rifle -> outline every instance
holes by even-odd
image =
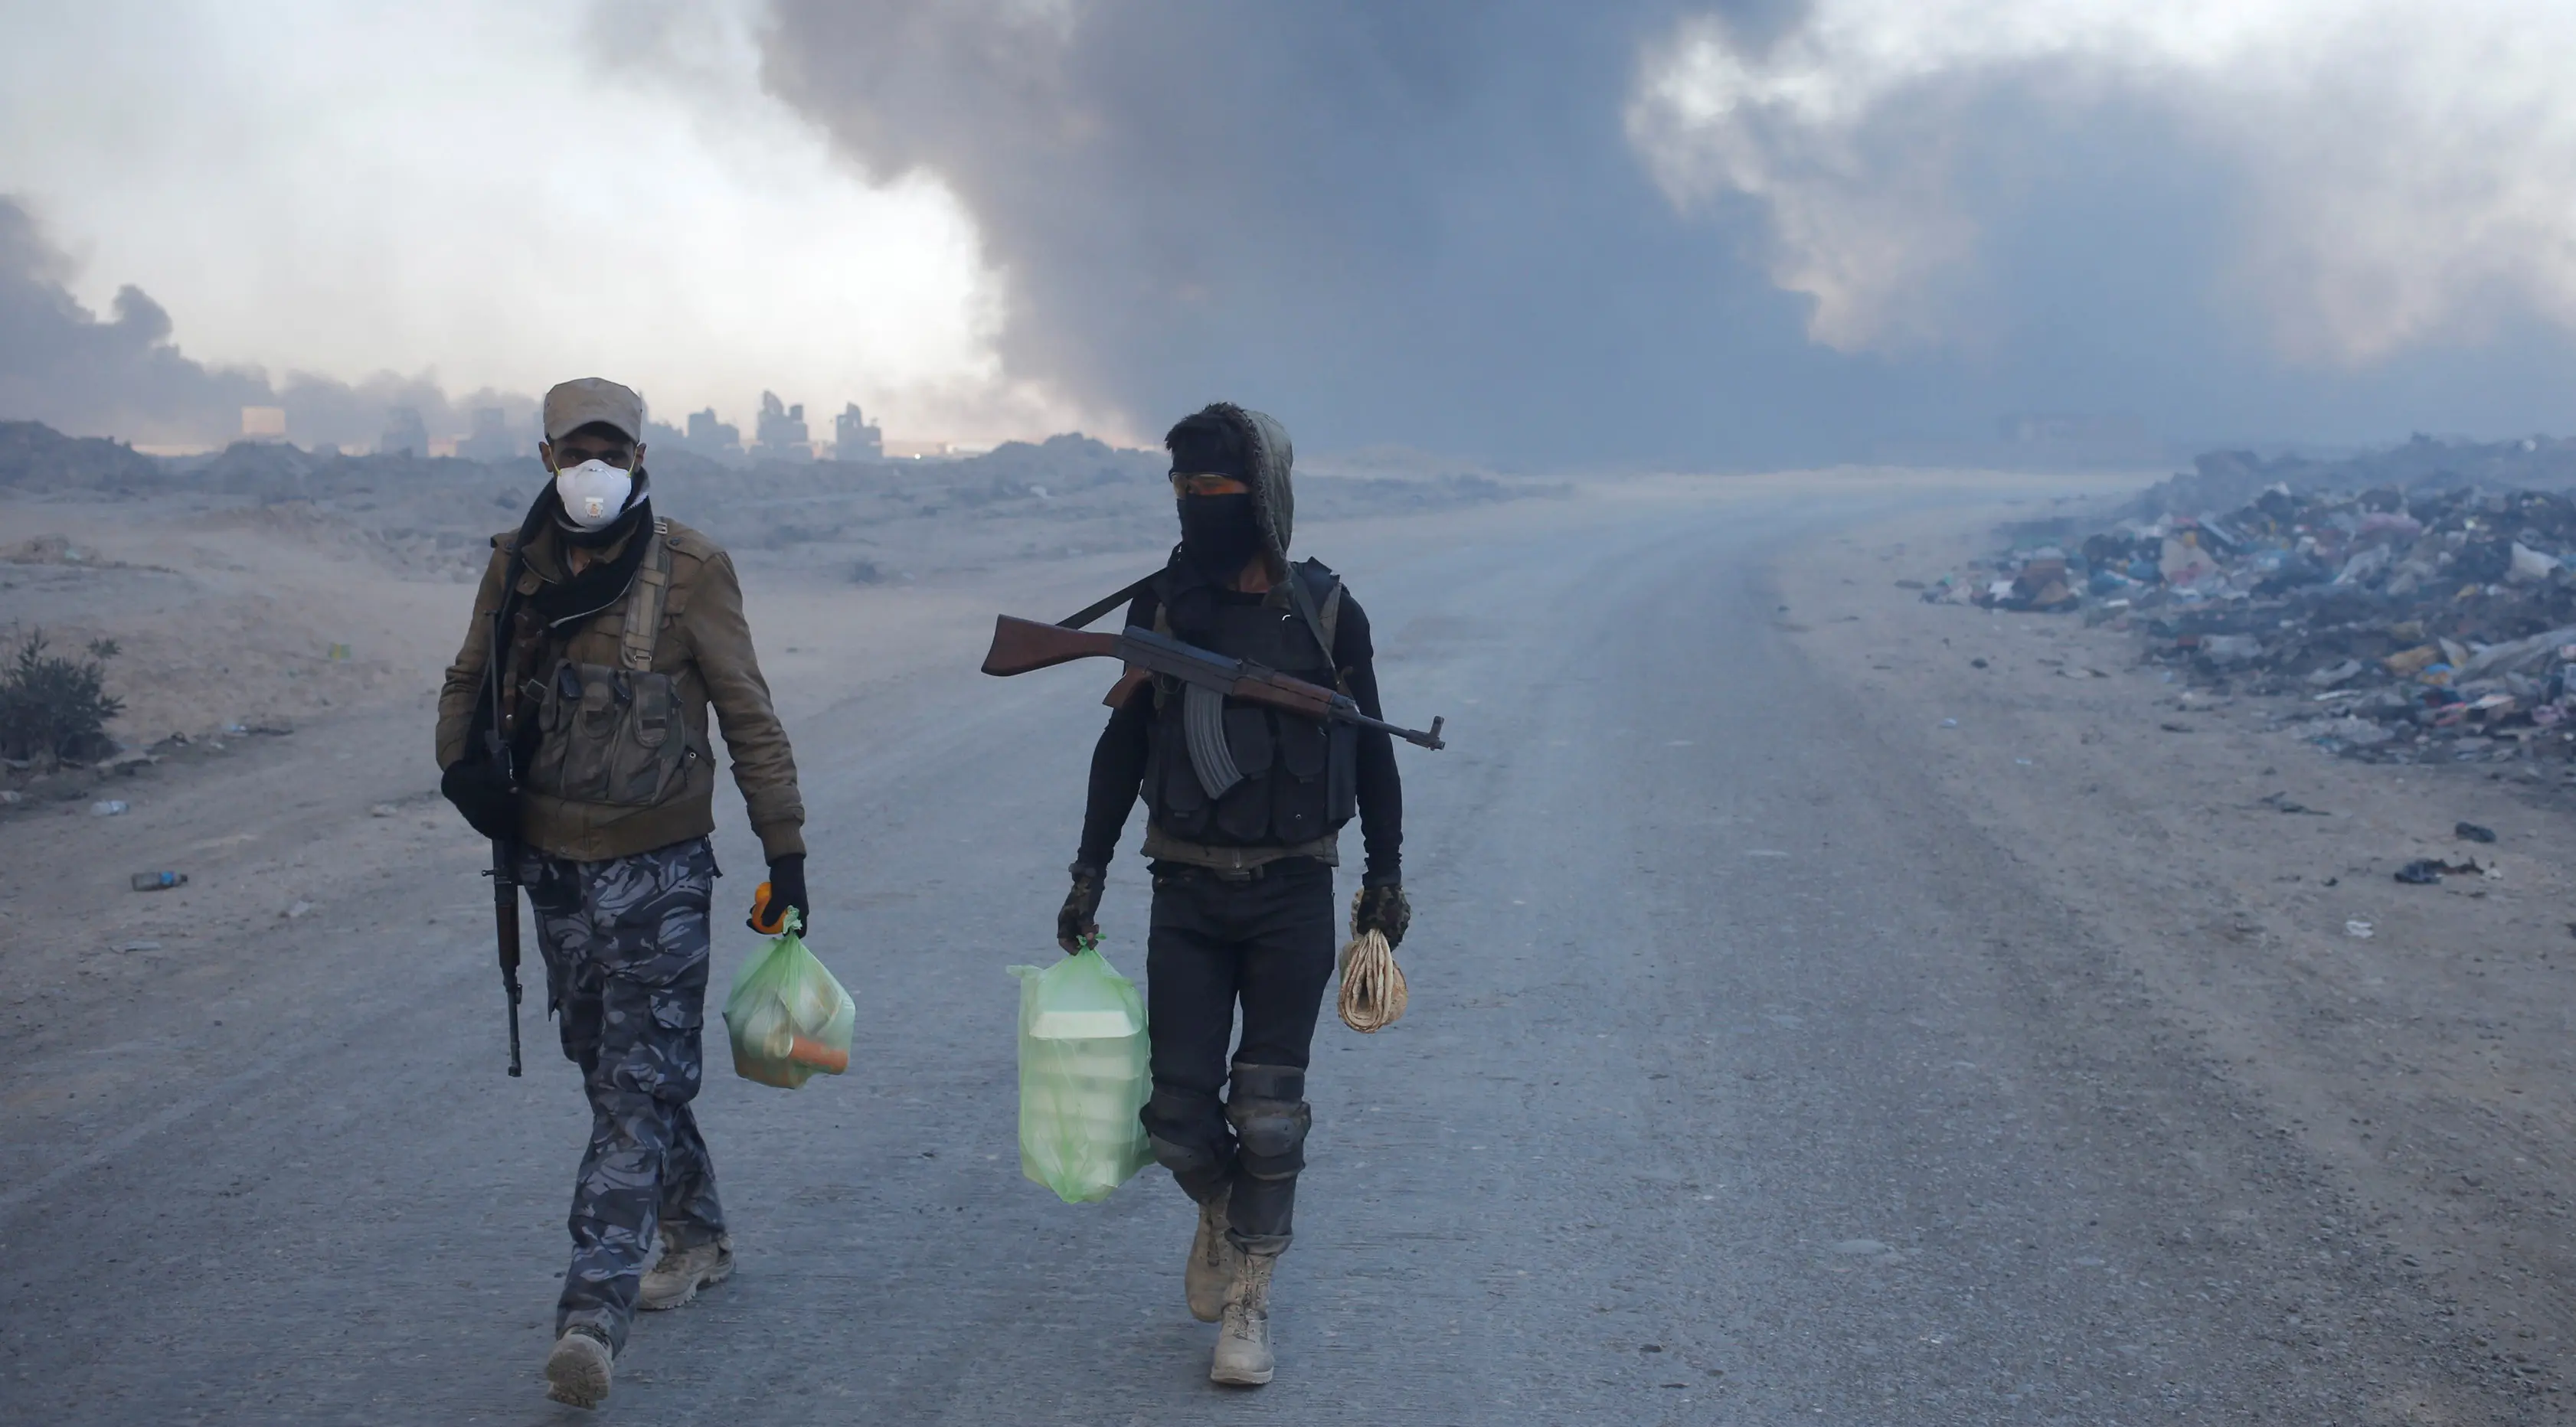
[[[533,534],[548,496],[541,494],[523,524],[504,577],[504,596],[493,612],[486,653],[489,724],[484,734],[486,755],[515,787],[515,770],[502,686],[509,674],[511,645],[505,636],[512,602],[506,593],[515,588],[526,544]],[[492,840],[492,866],[486,874],[492,879],[499,966],[508,1006],[509,1036],[509,1077],[523,1076],[519,1012],[523,996],[519,975],[521,955],[518,884],[515,873],[518,848],[515,838]]]
[[[509,1008],[509,1076],[522,1076],[522,1060],[519,1013],[523,993],[518,976],[521,954],[518,887],[513,864],[516,851],[509,842],[493,841],[493,866],[487,874],[493,881],[499,964]]]
[[[1378,731],[1431,750],[1446,747],[1440,735],[1445,719],[1435,717],[1428,731],[1411,730],[1363,713],[1350,696],[1244,660],[1231,658],[1135,625],[1118,634],[1098,633],[1000,615],[982,673],[1007,677],[1088,657],[1118,658],[1133,669],[1174,678],[1184,684],[1184,721],[1192,762],[1211,798],[1221,796],[1241,779],[1223,734],[1222,712],[1227,697],[1325,723],[1341,723]]]

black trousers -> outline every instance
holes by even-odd
[[[1335,970],[1337,929],[1332,868],[1309,857],[1272,863],[1243,881],[1171,863],[1156,864],[1147,961],[1153,1094],[1142,1115],[1158,1157],[1194,1200],[1228,1194],[1230,1237],[1257,1253],[1283,1250],[1291,1234],[1295,1186],[1308,1119],[1303,1082],[1322,998]],[[1237,1006],[1243,1021],[1239,1043],[1233,1037]]]

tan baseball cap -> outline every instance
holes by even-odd
[[[639,393],[623,385],[591,376],[560,383],[548,391],[543,402],[544,439],[553,442],[594,421],[609,424],[636,442],[644,439],[644,405]]]

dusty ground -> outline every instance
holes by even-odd
[[[2576,1023],[2576,897],[2564,850],[2576,842],[2576,804],[2555,775],[2517,769],[2370,766],[2330,757],[2269,724],[2264,704],[2191,694],[2139,659],[2130,636],[2064,618],[1923,605],[1896,581],[1931,577],[1990,547],[1994,523],[2036,513],[2019,505],[1914,516],[1828,541],[1783,561],[1783,621],[1892,749],[1928,768],[1952,798],[1961,831],[2001,842],[2065,903],[2192,1053],[2253,1093],[2275,1129],[2335,1171],[2318,1198],[2320,1253],[2382,1248],[2422,1272],[2426,1286],[2500,1362],[2561,1381],[2576,1362],[2576,1296],[2566,1221],[2576,1098],[2568,1033]],[[2415,857],[2472,858],[2500,874],[2406,886],[2390,874]],[[2461,820],[2497,830],[2492,847],[2455,838]]]
[[[1091,680],[994,684],[970,673],[995,608],[1053,614],[1124,582],[1160,554],[1155,524],[1117,548],[1020,560],[1031,514],[921,521],[898,541],[921,578],[858,585],[828,542],[736,547],[767,666],[804,766],[832,956],[887,1014],[849,1083],[788,1099],[716,1073],[704,1101],[749,1246],[744,1276],[704,1309],[643,1325],[620,1411],[637,1422],[841,1401],[876,1421],[1387,1420],[1345,1384],[1380,1383],[1412,1421],[2475,1422],[2554,1419],[2572,1323],[2557,1239],[2566,1092],[2558,793],[2472,770],[2374,768],[2328,760],[2244,705],[2181,700],[2115,636],[2061,620],[1924,606],[1894,583],[1954,568],[2019,491],[2084,483],[1852,474],[1736,482],[1644,482],[1312,533],[1369,601],[1399,713],[1451,716],[1452,750],[1407,762],[1415,1010],[1384,1037],[1320,1039],[1316,1195],[1283,1311],[1283,1385],[1218,1409],[1164,1283],[1179,1211],[1157,1183],[1077,1219],[1010,1174],[1007,961],[1041,953],[1092,728]],[[0,619],[119,640],[130,740],[272,716],[291,734],[195,738],[184,753],[0,812],[0,1248],[35,1266],[0,1286],[0,1398],[56,1420],[531,1420],[578,1102],[533,1012],[528,1079],[504,1081],[477,844],[430,791],[428,697],[455,638],[470,560],[333,508],[249,516],[52,501],[0,506],[1,547],[50,534],[76,550],[0,566]],[[2496,827],[2501,878],[2406,888],[2387,876],[2466,819]],[[720,801],[723,901],[747,896],[748,844],[730,797]],[[1133,945],[1145,900],[1132,857],[1113,875],[1112,932]],[[188,869],[181,892],[129,894],[126,872]],[[149,1353],[103,1353],[105,1319]],[[748,938],[724,928],[719,982]]]

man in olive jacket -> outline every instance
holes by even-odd
[[[771,930],[791,908],[810,925],[800,798],[792,753],[757,663],[731,558],[702,534],[653,514],[642,457],[643,401],[629,388],[591,377],[562,384],[547,393],[540,453],[552,477],[519,530],[497,536],[461,651],[444,676],[436,737],[443,791],[480,833],[518,849],[517,875],[528,891],[566,1056],[581,1067],[594,1119],[569,1218],[574,1247],[557,1311],[557,1342],[546,1367],[552,1397],[584,1407],[603,1401],[634,1309],[675,1308],[730,1275],[733,1261],[706,1148],[689,1107],[701,1084],[704,1002],[709,974],[714,765],[708,712],[712,706],[769,867],[768,896],[753,909],[754,927]],[[661,1258],[646,1270],[658,1234]]]

